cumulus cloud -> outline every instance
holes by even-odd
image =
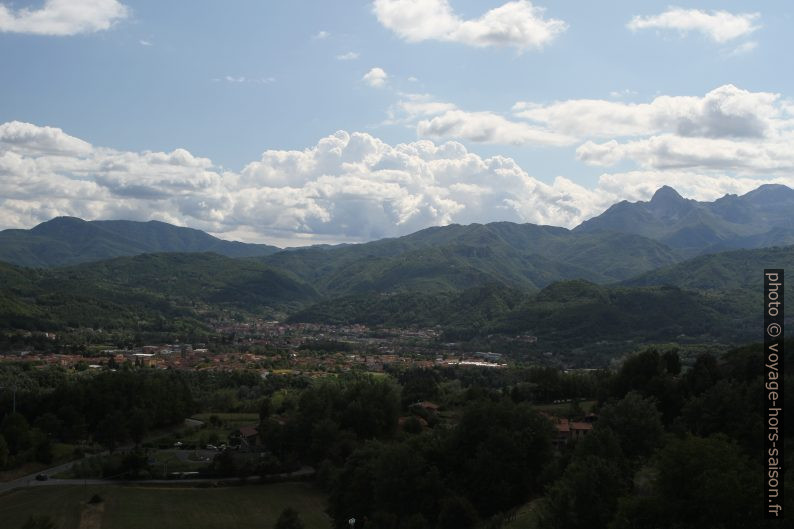
[[[129,15],[129,9],[116,0],[46,0],[43,6],[38,9],[23,8],[13,9],[4,4],[0,4],[0,32],[20,33],[40,35],[61,36],[68,36],[107,30],[120,20]]]
[[[477,47],[499,46],[504,47],[514,47],[520,50],[539,49],[552,41],[568,28],[564,21],[552,18],[544,18],[544,8],[537,7],[527,0],[512,1],[488,11],[480,17],[475,19],[465,20],[456,15],[447,0],[374,0],[373,9],[379,22],[408,42],[418,42],[426,40],[457,42]]]
[[[344,54],[340,54],[336,56],[336,59],[339,60],[343,61],[354,60],[359,58],[359,53],[350,51]]]
[[[636,16],[626,25],[630,30],[635,31],[647,29],[677,30],[683,34],[691,32],[699,32],[717,43],[722,43],[751,34],[760,27],[756,24],[760,17],[760,13],[747,13],[735,14],[725,11],[717,11],[707,12],[702,10],[671,7],[666,11],[657,15],[647,16]]]
[[[379,67],[373,67],[362,77],[362,81],[363,81],[373,87],[381,87],[385,84],[388,77],[387,73],[383,69]]]
[[[329,37],[330,35],[329,31],[322,30],[320,31],[319,31],[315,34],[312,37],[313,40],[323,40]]]
[[[65,134],[61,129],[52,127],[41,127],[27,123],[13,121],[0,124],[0,145],[21,155],[81,155],[90,152],[92,148],[90,144],[75,137]]]
[[[650,103],[637,104],[598,100],[573,100],[544,105],[520,103],[513,107],[517,115],[532,122],[587,140],[577,148],[576,155],[579,160],[590,165],[609,166],[625,161],[633,162],[643,169],[692,169],[702,171],[726,171],[736,175],[783,174],[794,170],[794,124],[789,102],[782,100],[779,94],[747,91],[725,84],[702,97],[684,96],[659,96]],[[612,138],[604,141],[598,138]]]

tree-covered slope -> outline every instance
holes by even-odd
[[[697,257],[669,267],[663,267],[624,281],[624,285],[639,286],[667,285],[694,290],[743,290],[761,295],[764,269],[782,268],[790,270],[794,269],[794,246],[739,250],[713,254]]]
[[[285,273],[256,262],[228,258],[214,254],[146,254],[56,269],[33,270],[0,263],[0,327],[44,330],[72,327],[113,328],[138,328],[142,326],[175,326],[182,319],[194,323],[208,311],[230,308],[257,313],[288,312],[317,299],[315,290]]]
[[[624,279],[640,272],[677,262],[679,256],[664,245],[640,236],[611,233],[577,234],[563,228],[502,222],[486,224],[458,225],[429,228],[401,238],[382,240],[364,244],[335,247],[316,247],[288,250],[264,257],[259,260],[278,269],[289,270],[328,296],[338,296],[371,292],[440,291],[457,291],[479,285],[494,283],[524,289],[540,288],[560,279],[582,278],[601,283]]]

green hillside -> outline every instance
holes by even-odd
[[[556,280],[581,278],[600,283],[611,282],[677,262],[680,257],[664,245],[640,236],[611,233],[577,234],[563,228],[502,222],[486,224],[459,225],[431,228],[397,239],[385,239],[365,244],[334,247],[313,247],[283,251],[258,260],[279,269],[289,270],[327,296],[339,296],[372,292],[394,292],[415,291],[430,292],[457,291],[474,286],[495,283],[522,289],[541,288]]]
[[[315,291],[284,273],[252,261],[232,259],[213,254],[147,254],[56,269],[33,270],[0,263],[0,326],[7,328],[50,330],[72,327],[147,329],[158,330],[202,326],[199,321],[207,311],[230,308],[259,313],[284,313],[316,299]]]
[[[668,267],[663,267],[624,281],[626,285],[638,286],[653,285],[670,285],[688,289],[705,290],[745,290],[760,296],[763,284],[763,269],[780,268],[791,270],[794,266],[794,246],[788,246],[724,252],[699,257]]]

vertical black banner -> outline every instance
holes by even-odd
[[[765,398],[764,407],[766,415],[765,440],[765,458],[767,462],[765,470],[765,507],[767,519],[783,519],[783,464],[784,458],[783,450],[784,440],[783,415],[784,341],[784,269],[764,269],[764,339],[765,361]]]

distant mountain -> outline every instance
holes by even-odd
[[[62,266],[101,260],[115,257],[164,252],[212,252],[229,257],[250,257],[267,255],[279,251],[276,247],[260,244],[250,244],[222,240],[196,229],[175,226],[158,221],[140,222],[122,220],[88,221],[72,217],[58,217],[27,230],[12,229],[0,231],[0,261],[31,267],[47,267]]]
[[[287,250],[261,258],[260,261],[278,269],[288,270],[326,296],[338,296],[377,292],[392,293],[413,291],[426,292],[460,291],[485,284],[494,284],[533,290],[543,287],[557,280],[582,278],[599,283],[612,282],[679,261],[680,257],[664,244],[636,235],[603,232],[593,233],[575,233],[564,228],[504,222],[486,224],[456,225],[429,228],[407,236],[363,244],[329,248],[313,247]]]
[[[683,198],[671,187],[665,186],[656,191],[650,201],[630,202],[622,201],[612,206],[600,215],[584,222],[573,230],[578,233],[592,233],[602,231],[609,231],[643,236],[660,242],[689,256],[735,249],[794,244],[794,190],[782,185],[766,184],[746,194],[739,196],[730,194],[711,202],[702,202]]]

